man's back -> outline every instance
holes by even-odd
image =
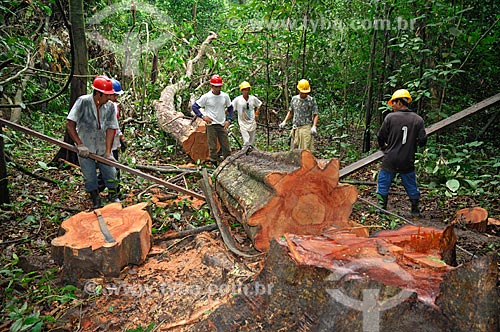
[[[382,169],[393,172],[410,172],[414,170],[414,165],[415,153],[417,148],[417,144],[423,146],[426,142],[426,134],[423,119],[415,113],[408,110],[402,110],[390,114],[386,117],[378,134],[379,144],[386,144],[384,151],[385,155],[382,165]]]

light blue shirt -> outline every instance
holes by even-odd
[[[80,138],[85,146],[89,149],[89,152],[99,155],[104,155],[106,146],[106,129],[119,129],[114,106],[112,102],[109,102],[101,106],[99,110],[99,121],[100,125],[98,126],[97,108],[94,102],[92,94],[88,94],[79,97],[68,114],[67,119],[76,122],[76,129]]]

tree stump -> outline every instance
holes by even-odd
[[[241,292],[230,299],[204,320],[193,327],[190,331],[422,331],[430,332],[443,331],[467,332],[466,331],[496,332],[498,328],[498,296],[496,292],[496,281],[498,274],[496,253],[470,261],[455,268],[442,262],[439,255],[443,232],[433,228],[410,228],[378,234],[371,238],[361,238],[354,235],[339,232],[317,236],[287,234],[284,239],[272,241],[262,270],[253,282],[240,287]]]
[[[338,159],[324,160],[316,160],[309,150],[295,150],[286,152],[272,153],[245,148],[238,153],[227,158],[214,173],[214,186],[217,194],[228,210],[244,227],[248,235],[253,241],[255,248],[261,251],[267,251],[271,239],[279,237],[286,233],[319,235],[323,229],[333,225],[342,228],[357,225],[348,219],[357,196],[357,190],[353,185],[339,183],[339,163]],[[357,229],[358,234],[369,235],[365,228],[361,227]]]
[[[63,266],[66,278],[71,280],[101,276],[112,277],[117,277],[123,267],[129,264],[139,265],[143,263],[151,247],[151,232],[152,222],[149,212],[145,210],[147,203],[142,203],[123,208],[120,203],[113,203],[105,206],[100,210],[106,225],[115,242],[106,242],[100,227],[97,216],[94,212],[81,212],[64,221],[60,226],[65,234],[52,240],[52,255],[56,263]]]
[[[454,223],[458,224],[463,225],[468,228],[480,232],[484,233],[486,231],[488,223],[488,211],[480,207],[473,207],[471,208],[465,208],[457,211],[456,216]]]

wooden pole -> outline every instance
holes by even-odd
[[[164,186],[168,188],[194,197],[202,200],[206,200],[204,196],[198,193],[176,185],[148,174],[142,172],[119,163],[91,153],[89,157],[95,160],[127,172],[131,174],[139,176],[143,178]],[[21,131],[29,135],[34,136],[48,142],[52,143],[69,150],[77,153],[77,149],[76,147],[48,136],[35,131],[4,119],[0,117],[0,122],[13,128],[19,131]]]

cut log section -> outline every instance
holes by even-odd
[[[159,126],[175,138],[177,142],[190,157],[195,161],[203,161],[209,159],[209,153],[208,144],[206,136],[206,127],[204,121],[196,117],[190,118],[186,117],[183,113],[173,110],[173,102],[170,106],[166,94],[173,93],[166,88],[162,93],[160,101],[154,104],[157,111]]]
[[[245,148],[238,153],[227,158],[214,173],[214,189],[229,212],[244,226],[256,249],[266,251],[272,238],[278,238],[286,233],[316,235],[329,226],[346,227],[360,226],[349,220],[353,205],[357,198],[357,190],[353,185],[339,184],[339,161],[335,159],[317,161],[309,150],[294,150],[286,152],[272,153]],[[357,232],[366,236],[368,232],[362,227],[358,227]]]
[[[405,226],[397,230],[379,232],[372,237],[368,238],[359,237],[350,232],[341,233],[337,232],[314,237],[310,236],[286,234],[286,242],[290,255],[299,265],[318,266],[343,274],[364,275],[375,281],[388,285],[407,289],[417,293],[420,300],[432,304],[439,292],[439,283],[446,272],[452,269],[442,258],[441,252],[446,249],[455,251],[455,247],[451,248],[443,248],[442,239],[444,232],[438,229],[415,226]]]
[[[488,218],[488,225],[495,226],[500,226],[500,220],[497,220],[493,218]]]
[[[215,311],[207,318],[193,327],[190,331],[332,331],[344,332],[357,331],[382,331],[467,332],[471,331],[498,332],[498,296],[496,292],[496,282],[498,274],[496,253],[475,259],[455,268],[445,264],[438,257],[441,230],[404,228],[398,236],[397,231],[379,234],[373,238],[362,238],[337,232],[332,236],[315,237],[311,236],[287,235],[285,240],[272,241],[263,269],[254,281],[241,287],[241,292]],[[429,251],[421,252],[426,247]]]
[[[152,222],[149,212],[145,210],[147,203],[142,203],[123,208],[121,203],[113,203],[105,206],[100,210],[102,217],[109,232],[115,241],[110,243],[106,241],[97,216],[94,212],[81,212],[64,221],[60,226],[65,234],[52,240],[52,255],[55,262],[59,265],[63,266],[65,277],[71,280],[101,276],[112,277],[119,276],[121,269],[129,264],[139,265],[143,263],[151,247],[152,238],[151,233]]]
[[[468,228],[480,232],[486,232],[487,227],[488,223],[488,211],[480,207],[473,207],[471,208],[465,208],[457,211],[455,220],[452,222],[456,224],[463,225]]]

